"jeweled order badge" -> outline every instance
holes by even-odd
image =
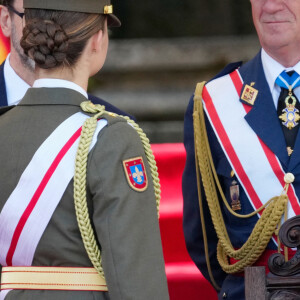
[[[241,98],[244,101],[248,104],[253,105],[254,105],[256,99],[259,91],[252,87],[256,84],[253,81],[249,87],[249,85],[245,85]]]
[[[137,191],[141,192],[146,190],[148,186],[148,182],[147,177],[145,166],[142,157],[138,157],[126,160],[125,161],[124,159],[123,164],[126,176],[130,187]]]

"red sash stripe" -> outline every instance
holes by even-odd
[[[61,161],[65,155],[72,146],[80,136],[82,128],[78,129],[65,145],[58,154],[48,170],[45,175],[27,207],[24,212],[17,226],[12,239],[10,247],[8,251],[6,260],[7,266],[12,266],[12,262],[13,256],[23,229],[29,217],[36,205],[40,197],[51,177],[55,171]]]
[[[227,153],[231,162],[235,167],[237,174],[239,176],[241,183],[242,181],[250,198],[256,207],[261,207],[261,202],[248,177],[235,151],[225,130],[222,124],[214,105],[212,100],[208,92],[206,87],[204,87],[203,92],[203,98],[206,108],[209,113],[212,122],[217,131],[222,142],[223,147],[227,149]]]
[[[243,83],[238,72],[237,71],[236,69],[235,71],[230,74],[230,76],[235,87],[238,95],[242,94],[241,93],[242,87],[243,87]]]

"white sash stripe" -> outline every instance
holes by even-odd
[[[250,127],[244,118],[247,113],[239,100],[239,96],[231,79],[230,75],[226,75],[211,82],[206,85],[207,90],[212,99],[215,108],[222,124],[237,155],[242,166],[259,198],[261,203],[263,204],[273,197],[281,194],[283,187],[274,172],[268,160],[260,142],[256,134]],[[218,126],[210,114],[211,112],[204,102],[205,110],[207,114],[218,139],[234,171],[245,191],[254,209],[258,208],[252,202],[248,192],[248,188],[245,183],[233,162],[231,161],[231,157],[227,145],[224,145],[224,140],[216,126]],[[294,217],[295,213],[289,204],[288,218]],[[279,166],[281,166],[277,158]]]
[[[299,82],[300,78],[299,76],[294,82],[292,86],[292,89],[294,89],[295,85]]]
[[[4,291],[0,291],[0,300],[4,300],[6,296],[11,290],[2,290]]]
[[[62,123],[43,143],[34,155],[31,161],[23,173],[17,186],[7,201],[0,215],[0,243],[1,247],[0,260],[1,265],[6,266],[6,257],[17,225],[26,208],[44,176],[58,154],[66,143],[81,126],[88,117],[82,113],[77,113],[72,116]],[[59,164],[45,188],[24,227],[17,245],[13,258],[13,265],[17,265],[30,266],[38,243],[47,225],[67,186],[74,175],[74,165],[79,139],[78,139],[69,150]],[[98,122],[96,130],[90,150],[94,146],[97,140],[97,136],[101,129],[106,126],[107,121],[103,119]]]
[[[285,87],[289,87],[290,86],[288,82],[280,75],[278,76],[282,82],[287,86]],[[293,85],[292,86],[293,88]]]

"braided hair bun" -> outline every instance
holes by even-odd
[[[75,67],[89,40],[92,36],[100,30],[106,30],[105,26],[106,16],[102,14],[95,14],[76,12],[25,8],[25,17],[26,25],[23,31],[23,36],[21,40],[21,45],[25,53],[36,62],[36,67],[44,69],[52,69],[60,67],[64,67],[71,68]]]
[[[23,31],[23,36],[21,40],[21,45],[23,48],[26,55],[33,59],[38,67],[45,69],[53,68],[61,66],[64,62],[66,58],[69,44],[67,35],[60,25],[50,20],[34,19],[29,21],[25,27]]]

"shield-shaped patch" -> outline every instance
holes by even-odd
[[[123,164],[126,176],[130,187],[137,191],[141,192],[146,190],[148,186],[148,181],[145,167],[142,156],[126,160],[123,161]]]

